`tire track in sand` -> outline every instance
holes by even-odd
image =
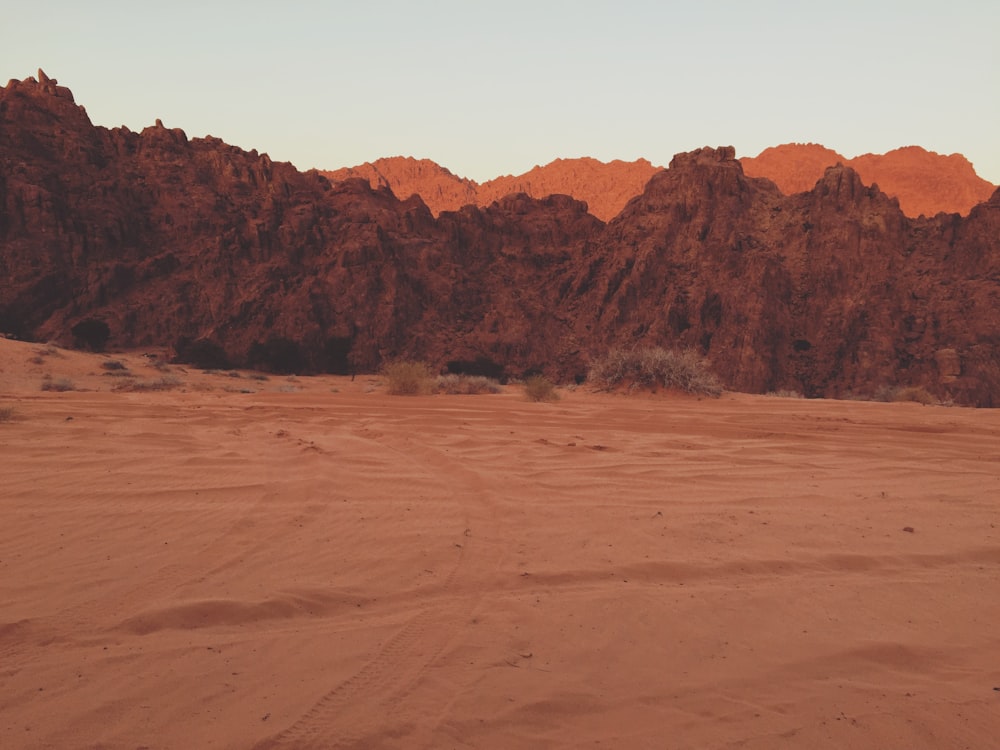
[[[390,637],[361,669],[332,687],[296,720],[276,734],[257,743],[253,750],[273,750],[281,748],[352,748],[371,747],[378,732],[389,732],[387,719],[392,717],[396,727],[407,718],[406,702],[428,670],[439,660],[469,621],[488,587],[476,585],[484,573],[492,573],[501,563],[504,554],[500,545],[481,543],[468,529],[492,524],[495,533],[499,523],[495,499],[483,478],[456,455],[447,455],[444,449],[429,444],[433,437],[423,433],[419,444],[403,438],[391,442],[380,432],[366,429],[366,437],[411,459],[415,458],[447,477],[464,511],[467,531],[458,560],[451,569],[432,603],[424,606]],[[407,431],[395,427],[385,433],[406,435]]]

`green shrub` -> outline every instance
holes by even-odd
[[[432,385],[432,376],[429,367],[423,362],[399,360],[384,365],[382,373],[388,382],[388,390],[391,395],[418,395],[430,392]]]
[[[474,375],[446,374],[437,377],[434,383],[434,391],[438,393],[471,395],[500,393],[503,389],[496,380],[482,376]]]
[[[555,385],[549,379],[542,375],[534,375],[529,377],[525,380],[524,387],[525,393],[529,400],[537,402],[558,400],[559,396],[555,389]]]
[[[655,347],[628,350],[614,348],[603,358],[592,363],[587,379],[598,386],[609,390],[619,387],[653,389],[662,388],[675,389],[688,393],[704,394],[716,397],[722,394],[722,388],[716,375],[712,372],[706,359],[692,350],[676,351]]]

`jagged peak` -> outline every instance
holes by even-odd
[[[692,151],[675,154],[669,165],[670,170],[704,164],[709,165],[730,162],[737,164],[735,148],[731,146],[721,146],[719,147],[703,147]]]

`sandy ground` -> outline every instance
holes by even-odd
[[[104,357],[0,340],[0,413],[0,545],[0,747],[22,748],[994,748],[1000,728],[1000,411],[726,395],[719,400],[565,392],[556,404],[529,403],[515,387],[490,396],[390,397],[375,378],[284,378],[157,368],[143,352],[116,356],[135,377],[108,374]],[[40,391],[44,376],[70,379],[75,391]],[[112,390],[126,381],[170,390]]]

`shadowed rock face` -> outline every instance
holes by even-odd
[[[872,393],[884,385],[921,385],[963,403],[994,406],[999,404],[1000,192],[968,214],[913,220],[904,216],[895,200],[864,184],[850,167],[830,168],[810,191],[786,196],[769,180],[747,177],[730,147],[680,154],[606,225],[588,212],[586,204],[558,194],[541,200],[514,193],[480,209],[471,205],[435,216],[418,196],[404,201],[360,178],[335,183],[210,138],[193,139],[159,124],[140,133],[94,127],[68,91],[42,78],[9,83],[0,96],[0,329],[26,338],[70,340],[73,328],[91,319],[108,325],[108,347],[167,345],[187,353],[208,351],[235,364],[304,371],[372,370],[392,357],[420,357],[437,367],[454,360],[497,364],[513,375],[537,368],[563,380],[579,375],[610,346],[640,344],[695,348],[709,356],[728,387],[750,391],[792,388],[817,397]]]

